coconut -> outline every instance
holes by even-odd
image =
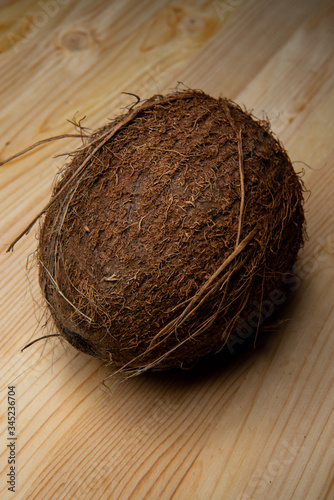
[[[284,273],[292,268],[303,241],[304,212],[302,184],[285,150],[271,132],[268,122],[255,119],[229,99],[211,97],[201,91],[185,90],[164,96],[158,95],[132,106],[129,110],[92,134],[78,150],[74,152],[56,182],[40,228],[38,254],[40,285],[55,324],[62,337],[77,349],[96,357],[120,370],[136,373],[152,368],[156,370],[188,365],[206,354],[219,351],[235,332],[241,317],[244,321],[274,290],[281,290]]]

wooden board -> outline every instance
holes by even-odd
[[[181,374],[147,374],[104,389],[100,382],[110,373],[99,362],[52,339],[19,352],[25,344],[43,334],[44,307],[41,303],[33,257],[36,244],[35,228],[17,244],[13,254],[4,253],[7,246],[47,202],[55,173],[62,164],[62,159],[53,157],[79,146],[78,138],[51,143],[0,168],[1,330],[1,436],[0,447],[1,499],[171,499],[334,499],[333,464],[334,251],[333,150],[334,106],[334,4],[329,0],[290,0],[136,1],[22,0],[0,3],[0,48],[1,86],[0,161],[41,139],[74,131],[67,119],[86,117],[84,125],[93,128],[104,123],[133,100],[121,91],[137,93],[143,98],[175,87],[178,81],[211,94],[229,96],[261,118],[267,115],[290,155],[297,171],[304,170],[304,182],[311,193],[306,202],[309,239],[302,251],[296,270],[299,279],[283,314],[290,320],[255,349],[223,365]],[[15,495],[8,490],[10,442],[7,424],[8,386],[15,386]]]

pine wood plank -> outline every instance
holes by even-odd
[[[305,169],[304,181],[311,194],[306,204],[309,237],[296,268],[299,281],[283,316],[291,319],[254,350],[221,367],[210,367],[204,372],[149,374],[121,383],[111,382],[109,392],[100,383],[110,372],[97,361],[53,339],[19,352],[27,342],[43,333],[41,325],[45,319],[32,256],[26,271],[26,258],[36,250],[35,228],[16,245],[14,254],[5,254],[5,248],[48,201],[52,181],[63,160],[52,156],[75,149],[80,139],[69,139],[44,146],[0,168],[0,270],[1,442],[0,453],[1,499],[13,498],[7,487],[7,385],[15,384],[17,413],[17,499],[142,499],[309,499],[329,499],[334,497],[333,409],[334,393],[334,232],[333,169],[334,155],[332,135],[334,124],[334,6],[329,0],[279,0],[157,1],[131,1],[20,0],[0,3],[0,48],[1,88],[0,161],[37,141],[52,135],[73,132],[73,126],[65,120],[88,115],[83,124],[94,129],[132,101],[122,91],[133,92],[143,97],[175,87],[178,81],[215,95],[229,96],[261,117],[266,113],[298,170]]]

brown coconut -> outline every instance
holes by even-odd
[[[40,229],[38,253],[40,285],[54,321],[61,335],[74,347],[122,370],[133,370],[136,374],[149,368],[162,369],[188,364],[209,353],[219,351],[234,333],[238,319],[247,317],[273,290],[282,288],[282,275],[291,269],[302,244],[304,219],[302,185],[284,149],[271,133],[267,123],[255,119],[230,100],[211,97],[200,91],[187,90],[164,96],[155,96],[131,109],[91,135],[84,145],[75,152],[55,185],[51,200]]]

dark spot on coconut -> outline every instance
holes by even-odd
[[[87,354],[94,356],[95,354],[95,350],[93,346],[85,339],[78,334],[78,333],[71,331],[64,327],[63,327],[61,332],[63,337],[74,347],[78,350],[79,350]]]
[[[215,99],[199,91],[188,90],[164,96],[156,96],[131,108],[127,113],[93,133],[83,146],[74,154],[56,184],[40,230],[38,248],[40,284],[56,325],[61,333],[73,346],[123,370],[134,370],[137,374],[150,368],[161,369],[189,365],[205,355],[220,351],[230,337],[237,334],[238,321],[260,316],[253,304],[261,305],[273,290],[281,289],[284,272],[291,269],[303,240],[304,219],[302,185],[285,150],[270,132],[269,124],[256,120],[228,99]]]

